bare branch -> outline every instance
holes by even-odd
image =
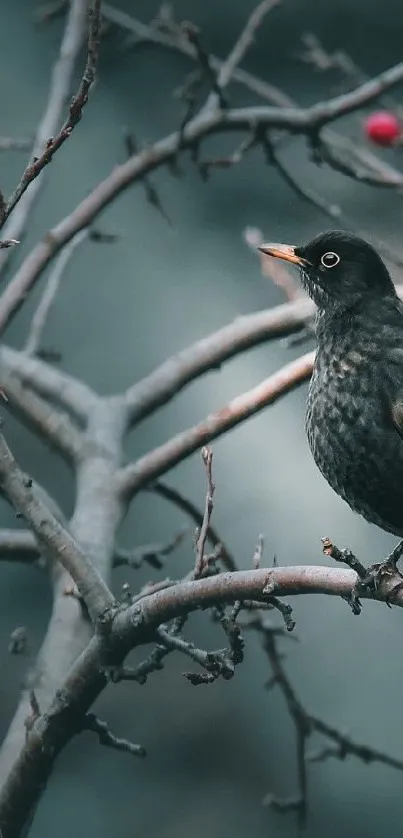
[[[0,381],[4,381],[11,375],[17,377],[22,385],[54,403],[61,406],[82,422],[87,422],[89,416],[97,402],[98,398],[90,387],[67,373],[55,369],[40,359],[28,357],[22,352],[3,345],[0,348]]]
[[[54,69],[51,89],[46,111],[38,130],[34,146],[34,156],[23,174],[19,183],[7,203],[3,220],[3,224],[19,202],[19,210],[5,228],[5,235],[10,238],[21,237],[31,208],[41,186],[42,178],[27,192],[28,187],[35,181],[59,149],[69,137],[75,127],[81,119],[83,108],[87,102],[90,88],[94,81],[99,49],[100,4],[102,0],[90,0],[89,13],[89,30],[86,65],[77,92],[70,103],[68,117],[59,132],[55,134],[64,104],[69,92],[76,59],[82,44],[87,16],[88,0],[72,0],[65,33],[61,46],[59,59]],[[3,256],[0,260],[0,269],[6,264]],[[25,193],[24,203],[20,202]]]
[[[213,454],[210,447],[203,447],[201,454],[203,463],[205,467],[207,479],[207,489],[203,519],[196,542],[195,549],[196,555],[194,571],[194,579],[200,578],[204,570],[205,556],[205,548],[209,530],[213,508],[213,497],[215,489],[212,474],[212,468]]]
[[[317,593],[346,597],[356,583],[356,574],[348,569],[301,566],[243,571],[220,574],[203,579],[184,582],[145,597],[131,607],[122,609],[113,620],[108,637],[108,650],[115,649],[115,667],[118,672],[124,655],[131,647],[148,641],[158,626],[191,611],[227,602],[267,600],[263,590],[269,581],[275,584],[276,596]],[[39,798],[58,754],[66,744],[79,730],[81,714],[85,714],[107,683],[105,671],[103,637],[97,634],[76,662],[51,703],[33,723],[29,736],[0,791],[0,827],[5,836],[16,836]],[[382,600],[390,596],[390,580],[384,580],[376,593],[365,592],[364,597]],[[403,607],[403,594],[400,590],[396,595],[395,604]]]
[[[88,230],[82,230],[72,239],[61,252],[48,279],[41,299],[32,319],[31,326],[24,350],[27,355],[35,355],[40,348],[41,340],[48,316],[57,294],[63,274],[68,263],[77,248],[88,235]]]
[[[87,730],[97,734],[99,742],[102,746],[110,747],[116,750],[128,753],[137,757],[146,757],[146,752],[144,747],[133,743],[128,740],[114,736],[109,729],[107,723],[101,720],[91,712],[85,716],[83,724],[83,730]]]
[[[28,530],[0,529],[0,530],[0,561],[17,561],[29,564],[37,562],[39,557],[39,549],[33,533]]]
[[[225,88],[234,76],[235,71],[238,66],[243,60],[254,40],[255,34],[262,24],[265,17],[273,8],[279,4],[280,0],[262,0],[252,12],[245,25],[233,48],[221,66],[218,78],[218,83],[221,89]]]
[[[107,3],[102,3],[102,15],[112,23],[131,33],[142,43],[147,43],[179,52],[197,62],[197,56],[194,47],[184,35],[182,27],[171,21],[164,21],[164,26],[148,25]],[[237,67],[232,71],[232,80],[245,86],[270,103],[282,107],[293,107],[294,103],[292,99],[276,87]],[[210,54],[210,65],[217,73],[221,72],[224,61]]]
[[[209,371],[218,369],[223,362],[246,350],[269,340],[288,335],[295,331],[301,330],[314,315],[314,304],[307,298],[299,298],[294,303],[281,306],[237,318],[233,323],[198,341],[165,361],[151,373],[128,390],[125,398],[129,408],[129,418],[133,425],[167,402],[189,383]]]
[[[28,424],[34,428],[46,441],[65,456],[69,462],[78,462],[82,454],[84,441],[82,433],[75,427],[67,416],[48,404],[41,398],[22,386],[15,377],[10,376],[3,379],[3,387],[8,399],[7,408],[20,414]]]
[[[197,527],[201,529],[203,522],[203,514],[191,500],[182,495],[180,491],[162,481],[157,481],[147,487],[147,490],[156,494],[162,497],[173,504],[185,514],[190,517]],[[218,550],[220,559],[227,570],[236,570],[237,567],[234,559],[214,528],[210,523],[207,533],[207,536],[212,545]]]
[[[212,90],[212,94],[220,109],[226,109],[227,105],[226,99],[220,85],[214,69],[212,66],[209,54],[205,50],[202,45],[198,28],[191,23],[187,22],[182,24],[182,29],[189,41],[193,46],[195,50],[197,60]]]
[[[70,91],[75,65],[81,47],[85,32],[87,8],[87,0],[75,0],[71,4],[64,34],[61,44],[58,58],[53,70],[51,85],[44,115],[39,124],[33,146],[33,160],[40,159],[46,145],[57,130],[65,103]],[[31,210],[42,186],[44,177],[43,172],[20,201],[19,206],[4,228],[4,235],[8,238],[21,239]],[[24,189],[23,184],[26,179],[25,190],[32,179],[28,180],[30,167],[28,166],[19,185],[5,206],[2,223],[7,219],[18,200],[22,197]],[[5,265],[8,254],[0,254],[0,272]]]
[[[122,548],[116,548],[114,554],[113,567],[127,566],[138,570],[145,562],[157,570],[162,569],[164,563],[164,559],[174,551],[182,541],[188,529],[179,532],[169,541],[165,543],[149,544],[141,546],[132,550],[125,550]],[[0,531],[0,553],[1,551],[1,529]]]
[[[368,746],[359,744],[306,710],[302,704],[283,666],[281,658],[277,648],[276,637],[270,625],[266,625],[261,621],[251,621],[250,626],[261,634],[263,647],[267,654],[273,673],[272,683],[279,687],[286,702],[287,708],[295,727],[297,752],[298,794],[292,798],[279,798],[272,794],[266,796],[265,803],[279,812],[296,811],[300,826],[305,825],[308,803],[308,784],[307,761],[319,761],[331,756],[343,759],[350,755],[358,758],[366,763],[373,762],[378,762],[398,770],[403,770],[403,762]],[[316,732],[326,737],[336,744],[335,748],[326,747],[313,756],[309,755],[307,751],[307,745],[309,738]]]
[[[204,115],[196,116],[188,122],[182,134],[175,132],[151,147],[141,151],[119,166],[84,199],[75,210],[48,233],[26,258],[0,298],[0,333],[14,315],[48,263],[61,248],[80,230],[89,225],[98,214],[127,187],[146,176],[153,170],[176,159],[179,139],[183,148],[194,148],[204,137],[223,132],[245,131],[249,134],[258,129],[278,128],[313,137],[327,124],[370,103],[403,80],[403,63],[400,63],[349,93],[316,104],[308,108],[279,108],[264,106],[209,112]],[[403,186],[403,176],[396,172],[394,187]]]
[[[234,675],[234,666],[228,658],[227,650],[207,651],[198,648],[191,642],[187,641],[181,637],[160,627],[156,633],[158,638],[166,648],[172,651],[178,651],[185,655],[205,669],[205,673],[184,672],[184,675],[191,684],[196,686],[200,684],[211,683],[219,677],[229,680]]]
[[[41,551],[51,559],[60,562],[71,576],[82,598],[86,604],[91,617],[95,621],[114,607],[115,601],[113,596],[90,560],[74,540],[70,534],[52,514],[32,484],[32,480],[23,473],[17,464],[2,434],[0,434],[0,482],[11,503],[25,519],[28,525],[35,535]]]
[[[234,399],[219,411],[211,415],[204,421],[178,435],[134,463],[122,468],[117,476],[117,482],[121,493],[127,498],[131,497],[148,483],[165,473],[194,452],[256,413],[302,383],[311,375],[314,353],[310,352],[300,358],[288,364],[253,389]]]

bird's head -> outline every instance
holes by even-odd
[[[298,266],[300,270],[302,284],[320,310],[345,309],[364,298],[373,297],[380,298],[394,296],[395,292],[393,284],[387,269],[379,255],[371,245],[359,237],[340,231],[331,231],[321,234],[304,246],[292,246],[280,244],[263,244],[258,248],[264,254],[283,259]]]

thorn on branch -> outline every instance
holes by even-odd
[[[77,91],[70,103],[68,116],[59,132],[53,137],[49,138],[42,153],[38,156],[34,156],[26,168],[17,186],[8,201],[2,222],[3,224],[26,191],[31,182],[37,178],[40,173],[52,160],[54,155],[69,137],[82,117],[83,110],[88,100],[90,89],[94,83],[99,54],[101,13],[101,0],[92,0],[88,13],[89,21],[89,27],[86,63],[82,77]]]
[[[116,750],[128,753],[141,758],[146,757],[146,751],[143,746],[130,742],[129,740],[117,737],[111,733],[106,722],[101,720],[95,715],[91,713],[85,715],[81,729],[96,733],[99,739],[99,743],[103,746],[110,747]]]

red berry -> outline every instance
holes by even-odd
[[[372,114],[365,120],[364,127],[367,137],[380,146],[391,146],[401,134],[400,124],[397,118],[393,113],[386,111],[380,111]]]

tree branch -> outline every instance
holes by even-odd
[[[175,132],[138,153],[119,166],[84,199],[73,212],[47,233],[43,240],[34,248],[21,265],[0,298],[0,333],[18,310],[48,263],[63,246],[80,230],[89,225],[96,216],[127,187],[146,176],[153,170],[176,159],[179,141],[182,149],[195,147],[204,138],[213,134],[243,131],[250,133],[259,129],[280,128],[295,134],[304,134],[309,137],[317,136],[323,126],[368,104],[403,80],[403,61],[351,92],[316,104],[308,108],[279,108],[262,106],[210,112],[196,116],[188,122],[183,131]],[[403,174],[394,185],[403,186]]]
[[[131,497],[148,483],[164,474],[195,451],[269,405],[305,381],[311,374],[314,356],[314,352],[310,352],[300,358],[288,364],[253,389],[234,399],[219,411],[209,416],[206,420],[179,434],[133,463],[121,469],[117,476],[117,486],[126,500]]]
[[[4,529],[0,529],[0,561],[17,561],[29,564],[37,562],[39,557],[39,551],[36,540],[32,532],[26,530]]]
[[[53,71],[51,87],[45,113],[38,129],[34,144],[33,157],[24,172],[19,183],[7,202],[2,221],[3,225],[18,203],[19,207],[5,227],[4,234],[7,238],[21,238],[31,209],[39,193],[43,180],[43,170],[70,135],[82,116],[82,110],[88,99],[89,90],[94,80],[99,48],[100,0],[91,0],[88,9],[88,0],[72,0],[65,32],[60,49],[60,54]],[[68,117],[61,129],[57,132],[62,112],[69,95],[76,60],[80,50],[86,29],[87,13],[89,17],[89,31],[86,66],[77,91],[70,104]],[[0,253],[0,271],[5,264],[6,256]]]
[[[78,462],[83,452],[84,442],[83,434],[76,428],[67,416],[48,404],[40,397],[23,387],[15,377],[10,376],[3,380],[3,388],[8,398],[7,408],[20,414],[29,426],[33,427],[38,432],[40,436],[57,450],[70,462]]]
[[[12,375],[16,376],[25,387],[35,391],[41,396],[62,407],[83,423],[87,422],[90,414],[98,402],[98,398],[89,386],[65,372],[56,369],[40,359],[27,357],[25,353],[4,345],[0,349],[0,382]]]
[[[49,313],[54,302],[65,270],[76,249],[88,235],[88,230],[82,230],[72,239],[61,252],[48,278],[40,301],[32,319],[30,329],[25,346],[24,352],[28,355],[36,355],[40,347],[43,333]]]
[[[173,504],[191,519],[198,528],[202,527],[203,519],[203,514],[192,501],[184,496],[179,490],[161,481],[157,481],[146,487],[147,490],[165,499]],[[210,523],[207,533],[207,536],[213,547],[219,548],[219,558],[227,570],[232,571],[237,569],[234,559],[214,528]]]
[[[285,336],[302,329],[314,315],[315,308],[310,299],[305,298],[270,309],[239,317],[231,324],[222,328],[167,359],[152,372],[126,391],[126,401],[129,411],[128,417],[132,426],[166,403],[188,384],[207,372],[218,369],[222,363],[251,348],[269,340]]]
[[[108,652],[111,665],[119,667],[128,651],[135,646],[152,640],[154,630],[161,624],[200,608],[206,608],[230,602],[250,600],[266,602],[267,596],[264,591],[268,584],[278,597],[315,593],[345,597],[349,596],[357,578],[352,570],[317,566],[297,566],[260,569],[220,574],[207,578],[179,583],[169,588],[144,597],[134,605],[119,611],[109,628],[108,641]],[[41,715],[33,721],[25,744],[0,790],[0,826],[3,838],[18,838],[23,825],[43,791],[57,756],[70,739],[79,731],[82,718],[106,685],[104,641],[102,635],[97,635],[75,663],[65,681],[58,690],[49,707],[41,709]],[[364,598],[389,601],[403,608],[403,591],[399,589],[392,595],[396,580],[388,577],[375,593],[364,591]]]

